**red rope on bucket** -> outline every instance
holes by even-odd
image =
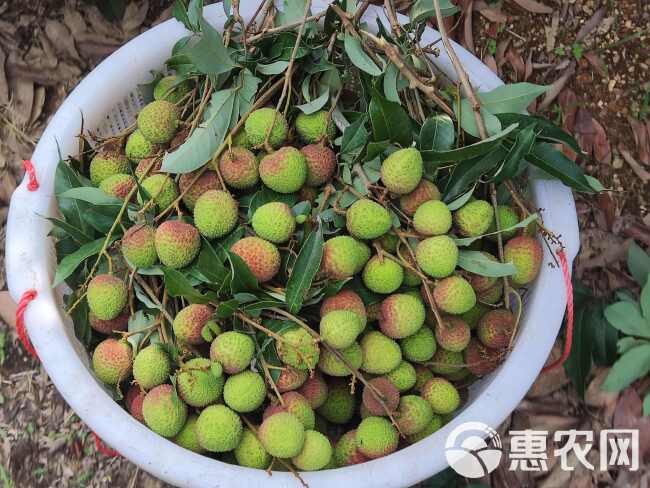
[[[16,329],[18,337],[26,350],[31,353],[34,358],[38,359],[38,356],[29,339],[24,320],[24,314],[26,309],[30,302],[36,298],[37,293],[34,289],[24,292],[17,306],[16,313]]]
[[[35,191],[39,188],[39,184],[36,176],[36,172],[33,163],[29,160],[23,160],[24,168],[28,176],[29,181],[27,187],[29,191]]]
[[[114,457],[119,456],[119,452],[107,446],[96,433],[92,432],[94,438],[96,450],[102,454],[109,457]]]
[[[557,253],[561,267],[567,293],[567,313],[566,334],[563,352],[560,358],[551,364],[542,369],[542,373],[545,373],[562,366],[569,356],[571,351],[573,337],[574,321],[574,313],[573,290],[572,283],[565,251],[561,249],[557,251]]]

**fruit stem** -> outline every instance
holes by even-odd
[[[504,261],[504,253],[503,240],[501,232],[501,225],[498,207],[496,187],[492,181],[489,186],[492,205],[494,209],[495,224],[497,233],[496,233],[498,248],[499,260],[502,264]],[[510,309],[510,284],[507,276],[502,276],[503,284],[504,302],[507,309]]]

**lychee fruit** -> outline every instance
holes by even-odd
[[[507,229],[516,225],[520,221],[518,213],[512,207],[505,205],[497,205],[497,211],[499,218],[499,223],[502,230],[501,235],[504,242],[514,237],[517,232],[517,229],[513,229],[508,231],[503,231],[503,229]],[[496,216],[487,232],[492,233],[497,231],[496,224]],[[497,242],[498,238],[496,234],[487,237],[493,242]]]
[[[296,118],[295,123],[296,130],[301,139],[308,144],[319,142],[326,138],[331,140],[335,137],[336,129],[334,124],[329,116],[328,112],[322,110],[311,114],[300,113]]]
[[[252,412],[262,405],[266,396],[266,389],[264,381],[261,375],[253,371],[247,370],[230,376],[226,381],[223,391],[224,403],[234,411],[243,413]]]
[[[313,429],[315,425],[315,414],[311,406],[305,397],[297,392],[293,391],[291,392],[287,392],[281,395],[282,402],[281,403],[269,405],[264,412],[263,417],[265,420],[268,416],[283,412],[287,412],[297,417],[298,419],[303,425],[305,429]]]
[[[158,258],[155,246],[155,230],[147,224],[136,224],[127,230],[121,241],[121,247],[124,257],[134,266],[138,268],[148,268],[152,266],[157,262]]]
[[[174,437],[180,432],[186,421],[188,412],[187,405],[181,400],[172,386],[168,384],[164,384],[156,387],[147,393],[143,402],[143,415],[146,423],[149,428],[158,434],[164,437]]]
[[[330,312],[321,319],[320,324],[320,335],[324,342],[337,349],[343,349],[351,346],[363,329],[359,316],[355,313],[347,310],[335,310]]]
[[[200,445],[209,452],[226,452],[235,449],[239,444],[242,438],[243,432],[243,426],[239,415],[225,405],[210,405],[202,410],[197,421],[196,427],[196,431]]]
[[[266,451],[254,432],[245,427],[240,442],[234,450],[234,455],[237,463],[241,466],[257,469],[266,469],[269,465],[272,459],[270,455]]]
[[[299,387],[297,391],[305,398],[312,409],[316,409],[322,406],[326,401],[328,394],[328,386],[321,374],[317,372],[307,379],[302,386]]]
[[[356,438],[356,430],[351,430],[341,436],[335,446],[333,455],[334,461],[336,466],[341,467],[362,463],[368,460],[359,450]]]
[[[426,383],[423,388],[421,393],[423,398],[429,403],[434,413],[439,414],[448,414],[453,412],[460,406],[460,396],[455,386],[447,380],[442,378],[433,378]]]
[[[488,312],[482,317],[478,324],[477,335],[480,341],[487,347],[494,349],[505,349],[509,344],[514,331],[515,321],[515,317],[510,311],[503,309],[496,309]]]
[[[399,406],[395,416],[400,431],[405,435],[413,435],[425,429],[432,419],[434,414],[431,406],[425,399],[417,395],[406,395],[401,398],[399,402]]]
[[[415,434],[405,436],[410,444],[413,444],[420,441],[429,436],[441,428],[443,425],[442,417],[434,413],[431,420],[425,427],[425,428]]]
[[[182,447],[189,450],[200,454],[205,452],[198,440],[198,437],[196,431],[196,423],[199,417],[195,414],[189,414],[186,421],[179,433],[172,439],[173,442]]]
[[[194,210],[198,198],[209,190],[218,190],[222,189],[217,173],[213,171],[207,170],[197,177],[197,172],[186,173],[182,175],[179,180],[179,191],[183,194],[182,201],[189,210]]]
[[[322,144],[310,144],[301,148],[300,151],[305,157],[307,168],[306,186],[310,187],[317,187],[323,185],[331,179],[336,169],[336,155],[330,148]]]
[[[204,327],[212,318],[214,311],[210,306],[202,304],[190,304],[178,312],[172,324],[174,333],[176,337],[180,342],[193,345],[197,345],[204,342],[201,332]]]
[[[140,130],[135,130],[128,138],[125,147],[125,155],[134,162],[137,162],[144,158],[148,158],[160,151],[161,147],[158,145],[153,143],[146,139]]]
[[[493,286],[497,282],[497,278],[493,277],[485,276],[479,274],[471,273],[467,273],[467,278],[471,285],[474,290],[478,293],[482,292],[488,289]],[[491,261],[498,262],[498,259],[493,255],[487,252],[482,252],[483,255]]]
[[[229,374],[235,374],[241,372],[249,366],[255,352],[255,345],[253,339],[247,335],[243,333],[235,331],[227,331],[215,338],[210,347],[210,360],[219,362],[222,366],[224,371]]]
[[[409,361],[422,362],[430,360],[436,351],[436,343],[433,332],[427,327],[421,327],[417,332],[407,337],[400,340],[400,345],[403,357]]]
[[[156,174],[160,172],[162,165],[162,158],[155,158],[145,158],[141,160],[137,165],[134,171],[136,177],[138,181],[141,181],[150,175]]]
[[[251,188],[255,186],[259,180],[259,164],[257,159],[253,153],[244,147],[233,147],[224,152],[219,161],[218,166],[226,185],[239,190]]]
[[[465,321],[458,317],[448,316],[443,316],[443,325],[439,324],[435,324],[435,335],[438,345],[447,351],[456,352],[462,352],[467,346],[471,337],[471,330]]]
[[[275,245],[265,240],[258,237],[246,237],[234,243],[231,248],[230,251],[240,257],[248,267],[260,284],[269,281],[276,275],[280,267],[280,253]]]
[[[430,368],[424,365],[419,364],[415,364],[414,367],[416,374],[416,381],[414,386],[414,390],[421,392],[424,385],[427,381],[434,377],[434,375]]]
[[[134,378],[141,388],[148,390],[167,381],[171,371],[171,361],[167,353],[160,344],[155,343],[146,347],[138,352],[133,363],[133,374]]]
[[[305,439],[305,430],[303,425],[297,417],[287,412],[279,412],[264,419],[258,431],[258,437],[267,452],[275,457],[284,458],[288,458],[296,456],[300,453],[303,447]]]
[[[88,285],[86,297],[90,311],[98,318],[102,320],[111,320],[116,318],[122,311],[127,302],[128,294],[124,281],[114,275],[106,274],[95,275]]]
[[[153,92],[153,96],[154,100],[163,100],[175,104],[179,102],[187,94],[192,90],[192,83],[188,80],[183,80],[175,75],[170,75],[162,78],[155,85]]]
[[[433,291],[433,297],[435,302],[439,309],[446,313],[456,315],[464,313],[471,309],[476,303],[476,295],[470,284],[464,278],[457,276],[450,276],[438,282]]]
[[[402,196],[400,199],[400,207],[404,213],[409,216],[413,216],[419,207],[421,205],[425,202],[432,200],[440,200],[441,195],[436,185],[426,179],[422,179],[416,188],[412,192]]]
[[[396,341],[377,331],[371,331],[364,335],[360,342],[363,355],[362,370],[372,374],[377,374],[379,375],[388,373],[397,367],[400,363],[402,359],[401,349]]]
[[[420,299],[407,294],[395,294],[388,297],[382,302],[379,323],[380,328],[383,333],[389,337],[396,339],[404,338],[416,333],[421,328],[424,323],[425,317],[425,307]]]
[[[324,299],[320,309],[320,316],[321,318],[331,311],[336,310],[347,310],[356,313],[361,323],[362,327],[365,327],[367,321],[366,310],[363,302],[359,295],[351,290],[347,289],[341,291],[335,295]]]
[[[541,245],[534,237],[519,236],[508,241],[504,249],[504,258],[505,262],[512,262],[518,271],[511,277],[513,284],[518,286],[527,284],[533,281],[539,273],[543,258],[543,250]]]
[[[367,259],[363,260],[364,256],[362,253],[364,245],[350,236],[341,235],[327,240],[324,245],[321,267],[324,272],[329,278],[338,280],[350,277],[362,269]],[[362,261],[364,262],[359,266]]]
[[[305,157],[300,151],[290,146],[286,146],[264,157],[261,161],[259,167],[260,176],[265,185],[276,192],[286,194],[298,191],[305,184],[307,173],[307,167]]]
[[[295,230],[296,224],[296,220],[290,207],[285,202],[270,202],[261,206],[256,209],[251,220],[252,227],[257,235],[261,238],[277,244],[287,242]]]
[[[398,245],[400,241],[398,236],[394,233],[388,232],[379,238],[379,242],[383,250],[391,253],[395,253],[397,249]]]
[[[456,243],[449,237],[445,235],[430,237],[419,242],[416,248],[416,260],[418,265],[424,273],[435,278],[443,278],[450,275],[457,266],[459,252]]]
[[[477,298],[478,302],[485,304],[494,304],[498,303],[501,299],[503,294],[503,281],[497,280],[494,285],[487,289],[477,293]]]
[[[260,146],[266,141],[268,135],[268,142],[272,147],[276,148],[282,145],[286,140],[288,132],[288,125],[286,120],[282,114],[272,108],[265,107],[256,110],[251,113],[246,120],[245,125],[245,130],[248,141],[253,146]]]
[[[280,360],[284,363],[295,368],[305,370],[311,370],[315,368],[319,360],[320,350],[318,344],[309,332],[302,328],[298,327],[284,330],[281,334],[282,340],[276,341],[276,347]]]
[[[142,410],[143,401],[146,394],[137,384],[133,384],[126,393],[124,402],[127,409],[131,415],[139,421],[143,423],[145,422]]]
[[[135,185],[135,181],[132,176],[125,174],[116,174],[106,178],[99,184],[99,188],[105,193],[119,199],[123,200],[127,198]]]
[[[386,188],[391,192],[400,195],[404,195],[414,191],[420,182],[423,174],[423,161],[420,152],[416,149],[412,147],[395,151],[383,161],[380,171],[381,175],[381,179]]]
[[[382,377],[372,379],[368,382],[368,386],[364,386],[362,397],[363,404],[370,415],[379,416],[386,416],[396,410],[400,402],[399,390],[389,379]]]
[[[190,224],[177,220],[168,220],[159,225],[155,233],[155,245],[158,256],[162,264],[169,267],[178,269],[183,268],[191,263],[199,253],[201,242],[198,230]]]
[[[330,376],[339,377],[349,376],[353,373],[348,366],[348,364],[355,369],[359,369],[362,364],[362,353],[360,345],[355,342],[347,348],[342,348],[337,352],[345,359],[344,363],[334,352],[326,348],[321,353],[318,364],[318,368],[324,373]]]
[[[110,151],[102,152],[96,154],[91,161],[89,170],[91,182],[96,186],[99,186],[102,181],[111,176],[119,174],[128,174],[129,170],[129,164],[128,160],[124,155]]]
[[[281,369],[278,379],[275,382],[277,388],[280,393],[299,389],[308,381],[309,373],[307,370],[302,370],[288,366]]]
[[[454,222],[460,234],[469,237],[476,237],[485,234],[488,230],[494,219],[494,210],[491,204],[483,200],[474,200],[467,203],[454,213]]]
[[[96,375],[100,380],[108,385],[117,385],[131,374],[133,358],[132,350],[130,344],[123,340],[117,340],[112,338],[108,338],[99,343],[93,352],[92,361],[93,369]]]
[[[406,361],[402,360],[398,366],[384,376],[386,378],[393,383],[400,393],[408,391],[415,386],[416,380],[416,371],[413,365]]]
[[[445,234],[450,230],[452,223],[452,217],[451,212],[445,203],[439,200],[428,200],[418,207],[413,218],[413,224],[416,231],[420,234],[426,236],[432,236]]]
[[[339,425],[345,424],[350,421],[354,414],[356,402],[354,395],[350,392],[347,380],[342,380],[338,381],[331,381],[328,385],[328,395],[326,400],[322,406],[317,409],[318,414],[325,418],[329,422]]]
[[[476,328],[481,317],[491,309],[478,301],[477,301],[476,305],[471,309],[463,314],[462,313],[459,317],[466,322],[470,329],[474,329]]]
[[[163,144],[169,142],[174,136],[179,125],[178,111],[175,105],[169,102],[162,100],[157,100],[150,103],[143,108],[138,115],[137,120],[138,129],[147,140],[155,144]]]
[[[328,438],[321,433],[313,430],[307,430],[305,433],[305,440],[301,452],[292,458],[292,464],[302,471],[315,471],[324,468],[330,461],[332,457],[332,447]]]
[[[434,373],[446,376],[457,372],[462,369],[464,364],[463,355],[461,352],[453,352],[439,347],[431,360],[431,369]]]
[[[158,210],[163,210],[172,205],[178,196],[178,192],[176,184],[173,179],[166,175],[158,173],[144,179],[141,185],[143,189],[147,192]],[[142,204],[144,204],[140,194],[137,200]]]
[[[386,256],[381,256],[375,255],[366,264],[363,270],[362,277],[364,283],[367,288],[375,293],[388,294],[393,292],[401,286],[404,278],[404,270],[402,266]]]
[[[88,317],[89,323],[92,329],[104,335],[109,335],[114,332],[127,331],[130,314],[128,307],[125,307],[119,315],[113,319],[109,320],[103,320],[98,318],[93,312],[89,312]]]
[[[366,240],[378,238],[384,234],[391,228],[392,222],[390,214],[383,206],[378,203],[368,199],[362,198],[353,203],[348,209],[346,213],[346,225],[349,232],[353,237]]]
[[[232,137],[232,147],[242,147],[248,149],[252,149],[252,144],[248,140],[244,127],[241,127]]]
[[[227,192],[223,190],[208,190],[199,197],[194,208],[194,222],[197,228],[202,235],[209,239],[213,239],[224,236],[231,232],[237,224],[238,220],[238,205],[234,198]]]
[[[201,408],[214,403],[219,399],[222,393],[225,379],[222,374],[218,376],[214,374],[211,361],[206,358],[195,358],[186,362],[177,374],[177,384],[178,392],[182,399],[190,406]]]
[[[398,448],[399,436],[397,429],[392,425],[390,421],[382,417],[371,416],[362,420],[356,430],[356,439],[359,451],[365,456],[371,459],[382,457],[392,453]]]

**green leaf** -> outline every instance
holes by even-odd
[[[383,80],[383,88],[385,97],[390,101],[397,103],[400,103],[400,100],[397,85],[397,81],[399,77],[399,71],[395,64],[394,65],[392,62],[387,65],[384,75]]]
[[[575,190],[591,193],[594,191],[586,179],[582,169],[574,162],[561,152],[548,143],[538,143],[534,147],[531,153],[527,156],[527,160],[550,175],[558,179]]]
[[[329,99],[330,93],[329,88],[326,87],[323,93],[319,97],[304,104],[298,105],[297,104],[297,108],[307,115],[314,113],[322,109],[327,103]]]
[[[485,174],[490,172],[499,166],[507,155],[508,151],[501,145],[498,145],[489,152],[481,157],[467,160],[458,165],[454,168],[446,186],[445,191],[444,201],[449,202],[455,199],[469,188],[474,188],[479,178]]]
[[[344,46],[346,53],[353,64],[363,71],[373,76],[381,76],[382,71],[364,50],[360,41],[348,32],[346,32],[344,36]]]
[[[569,134],[545,118],[517,113],[501,113],[496,115],[503,125],[508,125],[518,123],[522,130],[528,126],[534,124],[540,132],[538,138],[546,142],[561,143],[568,147],[578,154],[582,152],[577,141]]]
[[[80,245],[87,243],[94,239],[86,234],[81,230],[66,222],[59,219],[50,217],[46,219],[51,222],[54,227],[62,230],[65,234],[69,236],[73,239]]]
[[[460,250],[457,265],[469,272],[483,276],[496,277],[510,276],[516,273],[517,269],[512,262],[504,263],[491,260],[486,255],[479,251]]]
[[[571,350],[569,356],[564,364],[566,372],[579,396],[583,398],[585,393],[586,383],[591,367],[591,359],[592,343],[593,339],[591,331],[591,324],[586,320],[585,307],[579,307],[575,309],[573,340]]]
[[[210,292],[203,294],[193,286],[187,277],[182,273],[175,269],[163,266],[162,270],[164,274],[165,283],[165,287],[170,296],[175,297],[184,297],[192,303],[204,304],[216,299],[216,295],[214,293]]]
[[[598,365],[605,366],[610,366],[618,358],[616,346],[618,338],[618,331],[604,318],[604,306],[600,303],[588,306],[587,319],[591,325],[593,336],[593,347],[592,349],[594,362]]]
[[[200,252],[195,264],[195,268],[212,283],[222,286],[228,277],[229,271],[225,266],[214,249],[208,241],[204,239]]]
[[[644,286],[646,283],[650,274],[650,256],[634,241],[628,249],[627,260],[627,266],[629,271],[640,286]]]
[[[650,329],[650,276],[645,285],[642,289],[640,296],[640,306],[642,313],[643,317],[644,317],[649,329]]]
[[[487,154],[506,137],[512,133],[518,126],[514,124],[505,129],[501,132],[483,140],[473,144],[456,149],[446,151],[428,150],[421,151],[422,156],[425,161],[439,163],[465,161],[471,159]]]
[[[303,20],[307,0],[284,0],[284,5],[282,10],[278,12],[276,25],[280,26],[289,24]]]
[[[473,195],[476,186],[473,186],[464,194],[447,204],[447,206],[451,212],[457,210],[467,203]]]
[[[370,103],[369,110],[373,131],[374,141],[380,141],[389,140],[404,147],[408,147],[412,141],[412,127],[410,118],[402,106],[388,100],[375,89],[373,89]]]
[[[137,353],[140,347],[140,344],[145,335],[144,330],[152,326],[156,320],[155,316],[147,314],[142,310],[139,310],[129,318],[128,325],[128,332],[133,334],[128,336],[127,340],[132,346],[134,353]]]
[[[631,349],[635,347],[640,345],[647,344],[647,341],[643,339],[638,339],[631,336],[625,336],[618,340],[616,345],[617,349],[618,355],[622,355]]]
[[[280,60],[269,64],[256,64],[255,69],[258,72],[264,75],[272,75],[279,74],[284,72],[288,66],[289,62]]]
[[[98,188],[94,187],[76,187],[68,190],[56,196],[59,198],[69,198],[84,201],[96,205],[105,205],[122,207],[123,201],[117,198],[107,194]]]
[[[197,68],[203,74],[215,76],[223,73],[227,73],[236,66],[232,60],[223,42],[221,34],[202,18],[199,21],[199,25],[202,32],[197,42],[190,43],[185,51],[191,61]]]
[[[650,392],[647,392],[643,400],[643,416],[646,417],[650,414]]]
[[[524,82],[524,83],[507,84],[498,87],[488,92],[477,93],[482,107],[492,114],[511,113],[519,113],[523,111],[539,96],[548,91],[549,87]]]
[[[57,196],[58,208],[65,218],[67,223],[78,228],[85,234],[91,236],[95,236],[92,228],[84,221],[83,216],[89,204],[76,199],[68,199]],[[82,186],[87,186],[81,179],[82,177],[75,172],[65,161],[61,160],[57,166],[54,186],[55,194],[59,195],[70,189]]]
[[[445,114],[439,114],[428,118],[424,123],[420,131],[419,142],[419,147],[421,151],[426,150],[445,151],[449,150],[454,146],[455,140],[455,128],[451,117]]]
[[[190,0],[187,11],[188,19],[190,23],[194,28],[190,30],[196,31],[201,28],[201,22],[203,19],[203,8],[204,4],[203,0]]]
[[[435,19],[436,15],[433,0],[417,0],[410,9],[410,18],[411,22],[419,22],[431,18]],[[451,16],[460,11],[460,9],[449,0],[440,0],[440,7],[443,17]]]
[[[650,338],[650,322],[645,319],[642,315],[638,305],[633,303],[623,301],[612,304],[605,308],[604,315],[611,325],[625,334],[638,337]]]
[[[496,182],[499,183],[513,178],[517,175],[526,155],[530,152],[535,141],[535,135],[536,126],[531,124],[521,130],[517,135],[515,143],[511,148],[501,170],[495,177]]]
[[[456,116],[460,121],[462,129],[474,137],[479,138],[480,134],[478,128],[475,117],[475,113],[469,100],[467,99],[462,99],[460,103],[460,111],[458,104],[454,102],[453,106]],[[488,111],[485,107],[481,106],[481,113],[483,121],[489,136],[492,136],[501,132],[502,128],[500,121],[495,115]]]
[[[229,251],[227,254],[231,267],[232,278],[231,285],[231,292],[234,296],[236,293],[260,289],[257,280],[246,263],[237,255]]]
[[[92,339],[92,329],[89,322],[89,310],[87,300],[82,300],[76,308],[72,312],[71,316],[74,326],[75,335],[85,346],[90,346]],[[71,295],[71,300],[76,299],[76,294]]]
[[[315,276],[319,269],[323,253],[323,247],[324,243],[321,225],[311,232],[305,241],[301,248],[288,280],[286,287],[286,296],[285,301],[287,305],[287,310],[294,315],[300,311],[306,293],[309,289]]]
[[[366,116],[364,115],[346,127],[343,133],[341,145],[341,154],[354,156],[358,155],[361,150],[368,141],[369,134],[366,128],[365,129]]]
[[[646,343],[634,347],[626,352],[612,367],[601,388],[606,391],[620,391],[628,386],[638,379],[646,375],[650,370],[650,344]]]
[[[593,177],[589,175],[585,175],[585,178],[591,188],[596,192],[601,192],[606,191],[606,189],[598,179]]]
[[[183,0],[176,0],[174,4],[173,13],[174,18],[183,24],[187,30],[193,30],[194,27],[190,21],[185,3]]]
[[[103,246],[106,239],[107,238],[103,237],[83,245],[76,251],[64,257],[58,264],[52,287],[56,287],[72,274],[84,260],[99,253]],[[109,245],[118,238],[114,235],[109,240]]]
[[[501,230],[501,233],[506,232],[520,228],[524,228],[534,221],[538,219],[539,215],[536,213],[530,215],[525,219],[507,228]],[[499,234],[496,231],[494,232],[488,233],[480,236],[464,238],[453,238],[454,242],[460,247],[468,246],[477,240],[483,238],[487,236]]]

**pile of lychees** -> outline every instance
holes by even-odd
[[[158,82],[154,101],[144,107],[123,147],[99,150],[89,167],[90,181],[108,194],[122,199],[135,196],[136,179],[152,200],[140,204],[155,205],[159,212],[174,207],[184,218],[168,215],[167,220],[131,225],[118,243],[128,270],[99,274],[91,278],[86,295],[92,329],[106,336],[93,350],[92,365],[99,380],[112,387],[126,386],[125,405],[129,412],[152,430],[183,447],[247,467],[266,468],[282,469],[315,470],[336,468],[384,456],[428,436],[450,420],[462,402],[462,392],[472,379],[494,371],[511,346],[518,318],[503,305],[504,280],[459,270],[457,238],[484,236],[470,247],[497,262],[495,209],[488,201],[473,198],[453,212],[442,200],[436,184],[424,178],[423,159],[415,147],[399,149],[383,160],[380,170],[384,201],[368,194],[338,212],[345,217],[345,228],[326,237],[318,280],[342,284],[291,322],[277,334],[269,333],[280,360],[276,382],[259,361],[259,345],[251,328],[234,317],[216,319],[216,304],[186,304],[172,318],[173,337],[143,344],[136,351],[126,337],[133,306],[129,272],[159,265],[175,269],[187,268],[197,257],[204,242],[223,238],[242,224],[247,232],[228,249],[241,258],[261,285],[280,293],[286,285],[278,274],[296,232],[319,216],[294,215],[290,206],[279,200],[260,205],[249,220],[241,216],[238,200],[265,186],[277,194],[299,194],[299,201],[312,201],[328,185],[339,185],[336,153],[332,149],[337,132],[327,111],[298,115],[292,123],[272,107],[255,109],[211,168],[176,177],[161,171],[161,156],[183,126],[176,103],[192,88],[188,83],[176,84],[172,75]],[[518,271],[508,279],[515,288],[530,283],[539,272],[543,250],[529,228],[502,232],[505,262],[512,262]],[[501,229],[511,229],[521,219],[514,207],[497,207]],[[403,214],[399,228],[388,208],[388,201]],[[170,355],[170,343],[179,353]]]

